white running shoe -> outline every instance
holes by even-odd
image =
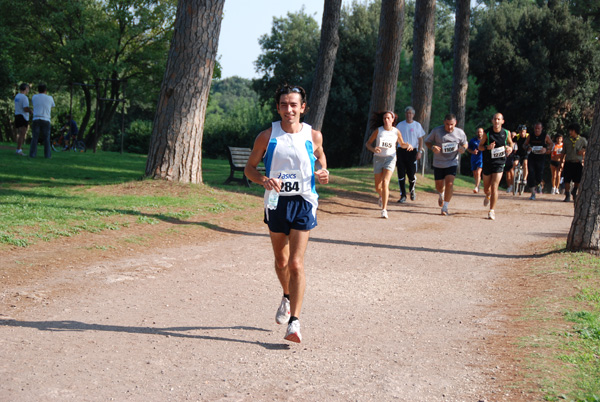
[[[441,208],[443,206],[444,200],[444,193],[439,193],[438,204]]]
[[[476,186],[473,190],[473,193],[477,194],[479,192],[479,188],[477,187]]]
[[[490,198],[487,194],[484,198],[483,204],[484,206],[488,206],[490,202]]]
[[[448,208],[447,206],[443,206],[441,210],[441,215],[446,216],[448,215]]]
[[[511,193],[513,189],[513,186],[511,185],[507,188],[506,192],[509,193]]]
[[[283,295],[279,308],[277,309],[276,318],[276,323],[279,324],[283,324],[288,322],[290,318],[290,301],[284,296]]]
[[[294,320],[294,321],[288,324],[287,330],[284,339],[292,342],[301,343],[302,337],[300,331],[300,324],[299,320]]]
[[[494,210],[490,210],[488,214],[488,219],[493,220],[495,220],[495,214]]]
[[[386,210],[385,209],[381,211],[381,217],[387,219],[388,219],[388,214]]]

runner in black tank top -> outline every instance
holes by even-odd
[[[508,131],[503,128],[504,119],[502,113],[496,113],[492,119],[492,126],[484,135],[480,143],[479,148],[483,153],[483,174],[485,198],[484,199],[484,206],[491,206],[488,215],[488,219],[495,220],[495,207],[498,197],[498,187],[503,174],[506,158],[512,151],[513,147],[512,138],[508,135]]]

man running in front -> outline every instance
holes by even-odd
[[[265,188],[265,201],[264,222],[268,225],[275,259],[275,270],[283,290],[283,296],[276,314],[276,323],[281,324],[287,323],[286,340],[299,343],[302,339],[299,320],[305,288],[304,257],[309,238],[309,231],[317,226],[316,212],[318,196],[315,189],[315,178],[322,184],[327,184],[329,180],[326,158],[322,147],[323,139],[321,132],[312,129],[310,125],[299,122],[307,107],[305,90],[297,86],[282,85],[275,93],[276,109],[282,121],[273,122],[272,126],[258,135],[244,171],[247,178]],[[265,162],[265,175],[259,172],[257,167],[261,160]]]

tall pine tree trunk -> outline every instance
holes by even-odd
[[[573,251],[587,251],[596,255],[600,254],[600,220],[599,216],[600,210],[600,88],[596,100],[593,123],[588,141],[588,145],[585,156],[585,161],[582,179],[580,184],[575,202],[575,213],[567,240],[567,249]]]
[[[456,0],[456,15],[454,41],[453,81],[452,94],[451,109],[457,118],[457,126],[464,129],[465,125],[466,111],[466,102],[468,86],[468,69],[470,16],[470,0]]]
[[[425,132],[429,133],[434,77],[435,26],[435,12],[436,0],[416,0],[415,7],[414,36],[414,46],[412,84],[412,105],[415,109],[415,113],[414,120],[420,122]]]
[[[321,130],[327,105],[339,42],[338,28],[340,19],[342,0],[325,0],[321,31],[321,35],[317,65],[308,104],[309,108],[304,120],[316,130]]]
[[[373,82],[369,112],[369,118],[363,141],[365,144],[371,133],[371,121],[373,113],[387,110],[392,111],[395,105],[402,41],[402,35],[404,27],[404,0],[383,0],[381,8],[380,21]],[[369,164],[373,154],[363,147],[360,160],[361,165]]]
[[[165,73],[162,84],[154,123],[146,169],[146,176],[172,181],[202,183],[201,160],[201,148],[204,122],[210,87],[217,51],[224,4],[224,0],[179,0],[173,35]]]

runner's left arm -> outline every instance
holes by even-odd
[[[319,169],[315,171],[315,175],[317,178],[320,184],[327,184],[329,181],[329,172],[327,169],[327,163],[325,154],[322,146],[323,142],[322,133],[316,130],[312,130],[312,136],[314,147],[314,154],[317,159],[315,165],[316,167],[319,166]]]

